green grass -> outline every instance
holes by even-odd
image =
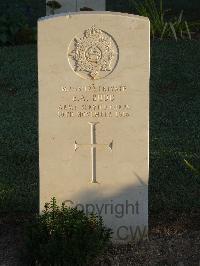
[[[176,43],[172,41],[153,42],[151,53],[151,86],[150,109],[150,211],[156,212],[168,209],[181,210],[188,211],[192,208],[200,206],[200,177],[188,169],[185,165],[184,158],[191,162],[194,166],[199,167],[200,163],[200,66],[199,62],[200,58],[200,43],[197,41],[181,41]]]
[[[37,120],[37,77],[36,46],[25,46],[23,47],[8,47],[0,49],[0,59],[1,63],[0,70],[0,111],[1,109],[0,118],[0,178],[0,210],[5,211],[31,211],[37,209],[38,201],[38,151]]]
[[[200,43],[196,41],[162,41],[152,42],[151,55],[151,80],[150,113],[150,166],[149,199],[150,211],[157,214],[165,210],[178,210],[178,212],[187,211],[200,206],[200,197],[198,193],[200,189],[200,176],[192,172],[184,163],[184,159],[190,162],[195,168],[199,168],[200,160],[200,66]],[[37,99],[38,95],[37,86],[37,52],[35,46],[7,47],[0,49],[0,94],[1,98],[0,103],[0,175],[0,211],[6,212],[20,211],[25,212],[38,211],[38,181],[39,177],[38,164],[38,133],[37,129],[38,109]]]

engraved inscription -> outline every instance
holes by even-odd
[[[71,67],[80,77],[84,78],[95,79],[99,79],[105,77],[111,73],[117,65],[118,59],[118,48],[116,43],[113,38],[107,33],[97,28],[94,24],[92,27],[84,32],[83,36],[78,36],[73,39],[70,44],[68,50],[68,57],[69,63]]]
[[[81,146],[83,146],[90,147],[91,151],[91,183],[99,183],[97,182],[96,171],[96,148],[101,147],[108,147],[112,152],[113,142],[113,141],[108,144],[97,144],[96,141],[96,125],[100,122],[87,122],[90,124],[91,128],[91,143],[89,144],[78,144],[75,140],[75,151]]]
[[[131,108],[129,104],[123,103],[124,95],[127,100],[127,87],[123,85],[115,86],[96,86],[94,84],[86,86],[80,87],[65,86],[61,88],[61,92],[66,96],[66,104],[60,104],[58,108],[58,117],[61,118],[128,118],[131,114]]]

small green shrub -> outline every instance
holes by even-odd
[[[37,39],[37,34],[36,27],[30,26],[29,20],[20,9],[15,8],[15,13],[13,16],[13,10],[8,8],[9,9],[6,9],[4,14],[0,15],[0,46],[17,45],[33,43],[35,43]]]
[[[0,18],[0,45],[4,45],[8,44],[13,45],[15,42],[15,36],[18,31],[19,30],[21,25],[20,23],[14,24],[10,21],[8,19],[5,15],[2,15]]]
[[[61,207],[57,206],[55,198],[53,198],[50,203],[46,204],[43,213],[37,217],[35,221],[28,225],[26,232],[25,247],[25,261],[27,265],[65,265],[69,266],[76,265],[91,265],[91,263],[109,244],[111,237],[111,230],[105,227],[103,223],[102,218],[95,215],[86,216],[83,211],[78,210],[77,208],[72,208],[66,207],[63,203]]]

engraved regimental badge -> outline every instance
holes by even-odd
[[[94,26],[84,32],[82,36],[75,37],[71,42],[68,49],[68,57],[69,63],[74,72],[78,75],[83,78],[94,79],[99,79],[105,77],[111,73],[117,65],[119,54],[117,45],[112,36],[105,32],[99,29]]]

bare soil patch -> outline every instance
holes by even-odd
[[[188,214],[179,214],[175,212],[161,214],[158,216],[153,215],[150,219],[149,240],[133,244],[121,245],[113,245],[92,265],[97,266],[109,266],[148,265],[156,266],[157,265],[176,265],[183,266],[187,265],[198,266],[200,265],[200,215],[200,211],[192,211]],[[0,221],[0,266],[22,266],[20,259],[20,253],[23,248],[23,233],[24,223],[28,221],[32,217],[25,215],[18,215],[14,216],[2,215]]]

